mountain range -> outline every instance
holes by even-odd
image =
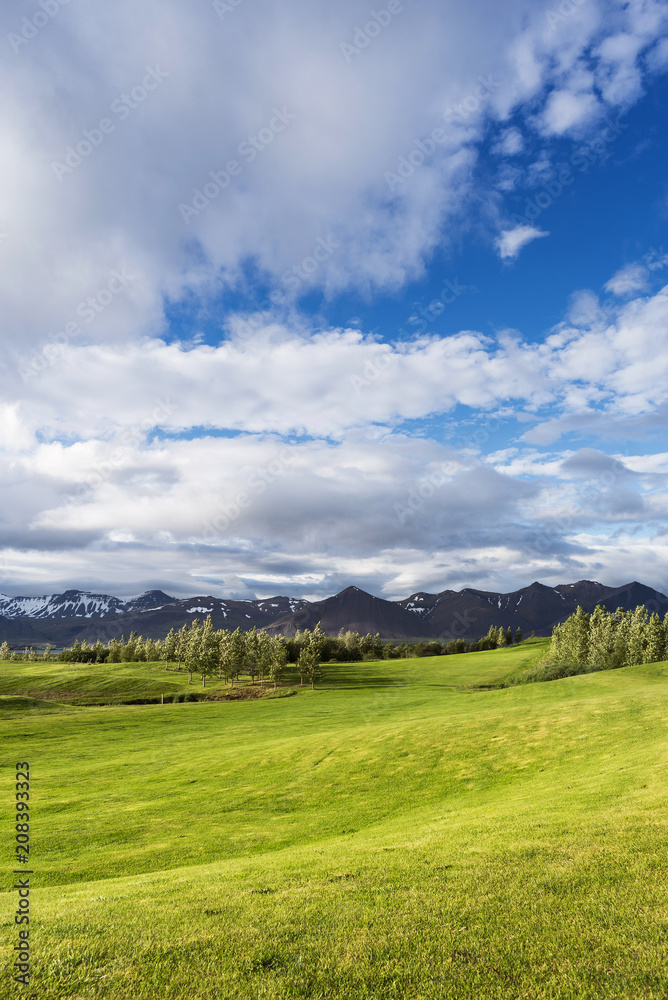
[[[196,618],[202,619],[210,614],[215,628],[261,628],[290,637],[299,629],[314,628],[318,621],[325,632],[336,636],[340,629],[381,634],[381,638],[401,640],[466,638],[476,639],[487,633],[491,625],[522,629],[525,636],[534,631],[539,635],[549,635],[554,625],[566,619],[579,605],[589,612],[599,603],[613,612],[618,606],[628,610],[642,604],[663,616],[668,607],[668,597],[636,581],[615,589],[591,580],[551,587],[539,583],[505,594],[466,588],[460,591],[446,590],[436,594],[419,592],[399,601],[387,601],[350,586],[336,595],[317,602],[282,596],[261,600],[236,600],[198,596],[181,601],[157,589],[127,599],[75,590],[37,598],[0,596],[0,639],[16,646],[50,642],[56,646],[69,645],[75,640],[104,641],[136,631],[146,637],[159,638]]]

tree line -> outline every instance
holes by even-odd
[[[522,630],[491,626],[486,635],[475,642],[467,642],[462,638],[446,641],[420,641],[415,644],[383,641],[378,633],[374,635],[341,630],[338,636],[327,636],[318,625],[313,629],[298,630],[293,637],[272,635],[261,629],[215,630],[209,615],[203,622],[196,618],[177,631],[173,627],[163,639],[145,638],[133,631],[127,640],[114,638],[103,644],[99,639],[93,644],[77,639],[72,646],[53,657],[50,644],[41,654],[33,647],[27,647],[21,652],[12,651],[6,641],[0,647],[0,660],[12,659],[26,661],[55,659],[62,662],[91,663],[150,662],[164,661],[166,670],[171,663],[188,671],[190,683],[193,673],[199,674],[205,687],[207,676],[216,675],[234,685],[240,674],[250,677],[253,684],[258,677],[262,685],[267,678],[277,687],[284,675],[288,664],[295,665],[302,685],[307,679],[313,687],[320,676],[322,662],[352,662],[454,654],[493,649],[522,641]]]
[[[590,615],[580,607],[563,623],[554,628],[548,658],[557,666],[597,670],[662,661],[668,659],[668,612],[662,621],[656,612],[650,614],[643,604],[632,610],[626,611],[620,608],[611,613],[599,604]]]

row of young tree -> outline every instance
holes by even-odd
[[[146,662],[165,661],[165,670],[173,663],[177,670],[185,669],[189,674],[189,684],[194,673],[199,674],[204,688],[207,676],[216,676],[230,682],[232,688],[242,674],[251,678],[252,684],[258,678],[262,687],[267,679],[277,688],[283,678],[291,652],[285,639],[254,628],[247,631],[219,629],[215,631],[210,614],[202,624],[197,618],[177,631],[172,628],[164,639],[156,640],[132,633],[128,641],[113,639],[105,646],[99,641],[94,645],[76,641],[71,648],[60,653],[57,659],[72,662]],[[324,634],[317,628],[301,644],[295,661],[302,686],[306,679],[314,686],[321,675],[321,642]]]
[[[668,659],[668,612],[662,621],[656,612],[650,614],[644,605],[629,611],[621,609],[611,612],[598,605],[590,615],[580,607],[564,622],[554,628],[548,658],[555,664],[596,669],[609,669],[629,665],[656,662]]]
[[[164,662],[167,670],[171,662],[190,672],[200,674],[204,686],[208,675],[216,674],[234,684],[240,673],[250,677],[253,684],[258,676],[262,685],[267,677],[278,685],[288,664],[296,665],[302,685],[306,678],[314,685],[320,674],[320,665],[324,662],[353,662],[453,654],[493,649],[522,641],[522,631],[519,627],[513,636],[512,629],[492,626],[484,637],[475,642],[467,642],[462,638],[446,641],[421,641],[416,644],[383,641],[378,633],[374,635],[341,630],[338,636],[328,636],[320,628],[299,630],[294,637],[272,636],[262,630],[214,630],[210,615],[204,622],[194,619],[176,632],[173,628],[164,639],[145,638],[132,632],[128,640],[115,638],[104,644],[99,639],[93,644],[77,639],[72,646],[57,655],[59,661],[82,663]],[[5,641],[0,647],[0,660],[10,659],[27,661],[52,659],[50,644],[41,654],[33,647],[27,647],[21,652],[12,651]]]

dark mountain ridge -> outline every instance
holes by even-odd
[[[668,608],[668,597],[636,581],[615,589],[593,581],[582,580],[552,588],[537,582],[508,594],[466,588],[459,592],[448,590],[435,594],[420,591],[400,601],[387,601],[352,586],[331,597],[315,602],[282,596],[261,600],[235,600],[201,596],[180,600],[155,589],[128,600],[76,590],[38,598],[11,598],[0,595],[0,639],[16,646],[50,642],[57,646],[70,645],[76,638],[102,642],[134,631],[151,638],[161,638],[171,629],[210,614],[215,628],[261,628],[288,636],[303,628],[313,629],[318,622],[326,633],[336,635],[341,629],[381,635],[386,640],[480,638],[492,625],[522,629],[524,634],[549,635],[556,623],[563,621],[580,605],[589,612],[599,603],[613,612],[618,606],[628,610],[643,604],[663,617]]]

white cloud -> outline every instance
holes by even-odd
[[[298,326],[273,321],[268,314],[232,323],[232,336],[215,347],[202,344],[185,346],[156,339],[122,345],[73,345],[25,386],[8,371],[6,378],[17,398],[3,410],[6,442],[28,454],[38,441],[76,441],[82,457],[93,439],[120,444],[142,441],[158,427],[169,436],[196,433],[202,428],[230,433],[321,436],[341,440],[357,429],[398,427],[405,421],[454,414],[457,405],[495,414],[514,400],[526,414],[547,415],[543,428],[559,428],[559,422],[577,415],[585,424],[649,416],[668,403],[668,286],[655,294],[603,307],[592,291],[579,292],[572,300],[565,320],[549,332],[542,343],[526,343],[520,335],[501,332],[495,340],[476,331],[464,331],[447,337],[423,336],[387,344],[356,329],[313,329],[303,320]],[[535,428],[526,432],[535,439],[546,431]],[[245,339],[245,324],[256,332]],[[59,454],[55,465],[61,469],[64,458]]]
[[[561,470],[557,456],[517,455],[501,472],[433,442],[393,434],[381,438],[358,435],[338,444],[312,440],[290,446],[270,437],[213,438],[128,447],[119,458],[111,446],[100,444],[84,452],[75,446],[43,445],[23,466],[23,479],[40,477],[47,468],[50,485],[40,494],[41,512],[26,506],[16,480],[5,491],[5,519],[15,541],[3,553],[14,590],[25,583],[47,592],[70,583],[125,592],[156,584],[175,592],[249,595],[291,592],[317,597],[353,582],[390,597],[404,596],[416,588],[475,585],[510,590],[535,578],[558,583],[589,575],[593,564],[604,568],[595,574],[610,583],[638,575],[636,559],[647,553],[647,538],[627,535],[617,555],[593,525],[626,526],[653,487],[653,470],[644,473],[647,483],[628,490],[627,479],[609,473],[620,465],[612,458],[581,453],[577,467]],[[668,548],[657,547],[642,580],[657,585],[668,577]],[[646,510],[648,527],[658,529],[666,515],[665,485],[663,498],[654,495]],[[75,478],[87,488],[71,504],[62,495],[73,497]],[[623,464],[632,467],[635,459],[623,457]]]
[[[503,230],[496,241],[496,246],[501,259],[515,259],[523,247],[535,239],[548,236],[549,233],[531,225],[519,225],[510,230]]]
[[[605,319],[605,314],[601,308],[598,297],[591,289],[583,289],[571,294],[566,320],[578,327],[589,327]]]
[[[502,156],[512,156],[517,155],[523,151],[524,147],[524,141],[521,133],[518,128],[511,128],[504,131],[492,150],[496,154]]]
[[[648,272],[644,265],[637,263],[632,263],[621,268],[605,285],[606,290],[617,296],[622,296],[635,293],[646,290],[648,286]]]
[[[139,589],[162,582],[168,589],[240,591],[330,587],[333,567],[380,592],[399,594],[431,580],[453,585],[479,581],[498,586],[553,572],[568,580],[577,561],[599,559],[595,543],[556,536],[543,556],[529,542],[562,494],[542,492],[554,466],[508,455],[493,468],[476,462],[475,422],[462,451],[404,433],[403,422],[431,418],[449,432],[461,406],[481,418],[516,408],[537,442],[573,429],[646,428],[668,405],[666,294],[605,307],[583,295],[542,345],[465,330],[453,335],[384,345],[354,329],[317,328],[285,312],[260,316],[250,338],[232,317],[232,338],[212,347],[202,343],[197,319],[168,328],[164,304],[200,303],[204,323],[209,301],[226,317],[232,288],[244,293],[251,273],[289,300],[313,287],[326,291],[392,289],[420,276],[434,248],[455,240],[476,184],[475,167],[483,139],[501,134],[497,154],[515,157],[542,133],[528,184],[548,177],[560,136],[582,135],[601,112],[627,105],[642,92],[641,66],[654,73],[661,62],[662,4],[589,0],[552,29],[534,0],[425,1],[405,8],[378,38],[346,60],[341,53],[363,15],[356,0],[242,4],[221,22],[211,4],[91,2],[69,6],[0,66],[3,175],[0,190],[0,306],[3,318],[5,399],[0,410],[3,498],[0,575],[50,588],[60,583]],[[496,245],[502,259],[514,259],[529,241],[547,234],[533,225],[501,232]],[[436,474],[444,477],[413,517],[397,525],[395,507]],[[218,541],[203,536],[204,526],[236,504],[240,509]],[[0,19],[5,35],[21,30],[21,16],[5,4]],[[249,507],[236,501],[251,479],[268,484]],[[604,516],[624,520],[633,503],[621,494]],[[153,91],[142,87],[148,66],[165,74]],[[518,178],[507,169],[498,185],[511,189]],[[508,124],[517,117],[528,123],[523,136]]]
[[[641,69],[637,64],[637,56],[643,45],[643,37],[626,33],[608,36],[600,45],[598,51],[600,58],[598,73],[598,85],[606,101],[617,106],[627,105],[639,98],[643,94]]]
[[[393,592],[409,570],[398,568],[406,553],[422,554],[425,577],[510,587],[524,559],[530,575],[545,577],[546,567],[565,581],[576,572],[581,545],[572,535],[599,525],[625,526],[635,517],[658,527],[668,509],[662,465],[617,456],[627,469],[644,468],[643,477],[604,479],[613,460],[591,450],[559,455],[509,447],[480,461],[479,443],[489,440],[483,412],[512,414],[510,398],[538,422],[523,437],[533,445],[548,444],[570,430],[614,434],[621,421],[663,420],[668,395],[668,291],[617,306],[576,310],[540,344],[526,344],[517,335],[503,334],[495,341],[472,332],[387,345],[364,337],[359,330],[292,331],[263,317],[262,333],[245,342],[238,322],[235,337],[216,348],[195,344],[187,350],[157,341],[121,347],[72,346],[59,365],[46,369],[21,401],[3,411],[11,451],[3,459],[4,519],[0,540],[13,580],[43,581],[59,560],[68,581],[97,587],[94,567],[103,561],[110,582],[134,591],[147,581],[141,567],[150,564],[164,586],[178,589],[238,591],[240,574],[248,587],[264,594],[293,578],[305,594],[331,586],[331,566],[380,592]],[[456,448],[402,433],[402,420],[439,415],[446,426],[457,404],[471,407],[483,420]],[[580,555],[591,563],[595,546],[590,542]],[[146,439],[157,426],[169,436]],[[496,563],[483,560],[484,551],[497,552]],[[66,409],[68,399],[78,400],[76,414]],[[294,441],[295,430],[312,436]],[[457,571],[454,551],[465,560]]]
[[[558,90],[549,95],[547,104],[542,116],[542,130],[545,135],[555,135],[560,136],[589,124],[596,120],[600,115],[602,108],[594,94],[590,92],[574,93],[568,90]]]
[[[477,146],[491,120],[496,130],[512,113],[537,114],[549,136],[581,128],[599,112],[581,65],[596,44],[588,74],[605,73],[611,107],[621,101],[618,77],[655,42],[662,20],[636,5],[589,0],[553,31],[533,0],[515,0],[502,6],[483,0],[464,5],[436,0],[406,6],[381,35],[347,62],[340,45],[352,41],[361,10],[355,0],[342,0],[335,8],[321,0],[290,0],[279,9],[267,0],[242,5],[221,23],[212,5],[150,0],[139,10],[128,0],[109,5],[93,0],[80,8],[67,7],[0,68],[2,89],[3,181],[0,191],[0,230],[8,235],[1,245],[0,304],[9,343],[33,344],[77,321],[80,304],[105,289],[112,271],[126,266],[136,278],[77,335],[100,343],[162,332],[164,297],[179,299],[187,291],[218,293],[241,279],[249,263],[280,289],[286,272],[292,272],[290,295],[316,285],[331,293],[348,288],[395,288],[420,275],[431,252],[454,235],[472,188]],[[294,286],[294,268],[311,256],[320,239],[336,241],[336,250]],[[83,161],[58,180],[51,164],[65,161],[66,150],[82,143]],[[241,171],[217,194],[212,177],[234,159]],[[0,14],[4,35],[21,30],[21,18],[7,5]],[[147,65],[168,74],[152,92],[141,91]],[[384,176],[412,156],[401,182],[391,191]],[[444,140],[420,162],[420,146],[440,127]],[[519,150],[518,132],[507,128],[502,144],[508,156]],[[281,131],[274,109],[296,116]],[[186,224],[178,207],[202,205]],[[97,141],[103,117],[114,127]]]
[[[663,38],[650,50],[647,56],[647,61],[650,69],[656,72],[663,72],[668,66],[668,38]]]

